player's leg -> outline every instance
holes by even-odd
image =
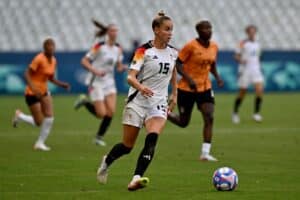
[[[115,144],[108,154],[104,156],[103,155],[102,161],[97,171],[97,179],[100,183],[104,184],[107,182],[108,170],[109,166],[116,160],[122,156],[130,153],[132,149],[133,148],[139,132],[140,128],[138,127],[133,126],[124,124],[123,127],[123,138],[122,142]]]
[[[48,94],[44,96],[40,99],[42,112],[44,116],[40,129],[40,134],[34,146],[34,148],[38,150],[49,151],[50,149],[51,148],[47,146],[46,147],[45,142],[49,135],[53,124],[54,119],[53,114],[53,105],[52,98],[50,94]]]
[[[256,95],[254,105],[254,110],[253,119],[257,122],[261,122],[262,120],[262,115],[261,117],[260,112],[263,96],[263,92],[264,88],[263,86],[263,82],[258,82],[254,84],[255,91]]]
[[[246,72],[240,73],[238,79],[238,83],[239,91],[237,96],[234,102],[232,117],[232,122],[236,124],[240,123],[240,118],[238,114],[239,110],[240,107],[243,101],[245,96],[246,96],[248,85],[249,87],[251,76],[250,78],[251,74],[249,72],[245,71]]]
[[[207,90],[207,91],[199,93],[198,92],[197,103],[198,108],[202,114],[203,119],[204,123],[203,130],[203,142],[201,150],[200,160],[217,161],[217,159],[210,155],[210,151],[211,147],[213,132],[214,112],[214,95],[212,90]]]
[[[240,88],[237,96],[234,102],[234,104],[232,116],[232,122],[236,124],[240,123],[240,118],[238,114],[239,110],[240,107],[247,92],[247,88]]]
[[[91,101],[90,101],[86,95],[80,95],[78,99],[75,101],[74,106],[75,110],[79,109],[80,107],[84,106],[87,110],[89,112],[93,115],[98,118],[102,118],[105,116],[106,112],[105,104],[104,99],[104,92],[102,87],[98,86],[91,86],[89,89],[89,94]]]
[[[115,145],[114,146],[107,155],[104,156],[100,165],[97,171],[97,178],[100,183],[105,183],[107,182],[107,178],[108,168],[115,160],[126,154],[130,153],[131,149],[133,148],[138,135],[140,129],[143,125],[143,121],[144,117],[139,115],[133,108],[125,107],[123,114],[123,138],[122,142]]]
[[[24,122],[34,126],[40,126],[43,120],[43,114],[41,110],[41,106],[39,100],[39,99],[34,96],[25,96],[26,102],[28,106],[31,113],[31,115],[28,115],[24,113],[20,110],[18,108],[15,112],[15,115],[13,119],[13,126],[16,127],[19,122]]]
[[[151,162],[154,156],[155,150],[159,135],[160,135],[165,125],[166,121],[166,112],[167,106],[164,108],[159,108],[157,111],[153,110],[150,114],[146,119],[145,123],[145,127],[147,132],[147,137],[146,135],[144,146],[139,156],[134,174],[134,175],[131,181],[128,186],[128,190],[132,191],[143,188],[144,187],[148,184],[149,180],[147,177],[143,177],[144,174]]]
[[[190,92],[186,92],[178,89],[177,105],[178,107],[179,114],[176,114],[172,112],[168,114],[168,120],[177,125],[183,128],[187,126],[189,124],[191,117],[193,107],[195,99],[194,94]]]
[[[104,146],[106,145],[104,141],[103,142],[103,138],[107,130],[111,123],[113,115],[114,115],[116,107],[116,98],[117,100],[116,92],[112,92],[106,96],[105,97],[104,101],[106,109],[106,114],[103,118],[101,122],[98,130],[97,133],[95,142],[99,145]]]
[[[234,107],[233,112],[234,114],[238,114],[240,106],[247,92],[247,89],[245,88],[240,88],[237,96],[234,103]]]

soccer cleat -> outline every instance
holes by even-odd
[[[216,158],[209,154],[205,155],[203,153],[200,157],[200,160],[203,161],[211,161],[215,162],[218,161]]]
[[[102,147],[106,146],[106,142],[101,138],[96,138],[95,140],[95,144],[100,146],[104,146]]]
[[[237,113],[233,113],[232,116],[232,122],[235,124],[239,124],[240,122],[240,118],[238,114]]]
[[[135,191],[139,189],[145,188],[149,183],[150,182],[149,178],[145,177],[138,177],[140,178],[135,178],[129,183],[128,188],[129,191]]]
[[[34,146],[34,150],[49,151],[51,150],[51,148],[47,146],[43,143],[36,143]]]
[[[85,104],[88,100],[87,96],[84,94],[83,94],[79,95],[79,96],[74,103],[74,109],[77,110],[82,106],[84,105],[84,102]]]
[[[107,156],[106,155],[104,156],[103,157],[101,164],[98,169],[97,172],[97,178],[98,182],[102,184],[106,184],[107,182],[108,173],[108,169],[107,165],[105,161]]]
[[[21,112],[21,110],[17,109],[15,112],[15,114],[12,120],[12,125],[14,128],[18,128],[17,127],[19,120],[19,116]]]
[[[254,114],[253,116],[253,120],[257,122],[262,122],[263,119],[261,115],[257,113],[258,114]]]

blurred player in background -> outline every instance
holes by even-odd
[[[50,147],[46,146],[45,142],[47,138],[50,133],[54,119],[53,112],[52,98],[48,89],[47,84],[48,80],[55,84],[68,90],[70,89],[70,84],[55,79],[55,71],[57,63],[55,56],[54,58],[55,47],[55,43],[53,39],[46,39],[43,44],[44,51],[35,56],[28,68],[25,72],[25,77],[27,84],[25,91],[25,96],[26,102],[29,108],[32,115],[25,115],[22,111],[17,109],[13,121],[13,126],[17,127],[18,122],[25,122],[30,124],[34,126],[41,126],[40,135],[34,146],[35,150],[49,151]]]
[[[257,27],[253,25],[250,25],[246,27],[245,31],[247,35],[247,39],[243,40],[239,45],[236,51],[235,56],[235,60],[239,63],[238,74],[238,79],[239,93],[235,101],[233,111],[232,118],[232,122],[236,124],[240,122],[240,118],[238,114],[239,108],[246,94],[248,86],[253,84],[255,89],[256,96],[255,101],[253,119],[257,122],[262,122],[262,116],[260,115],[260,111],[262,100],[264,87],[263,84],[264,80],[260,64],[260,52],[261,54],[260,44],[256,40]]]
[[[99,30],[96,34],[96,38],[102,37],[107,35],[107,39],[104,41],[96,42],[88,53],[83,57],[81,62],[85,69],[89,71],[88,75],[86,79],[86,83],[88,86],[88,91],[91,102],[86,95],[80,95],[76,101],[74,106],[76,110],[83,106],[92,114],[97,118],[102,119],[96,136],[95,143],[98,145],[105,146],[106,144],[103,139],[103,137],[111,123],[116,108],[117,92],[114,77],[114,69],[117,65],[117,72],[122,72],[127,68],[122,64],[123,54],[120,44],[116,43],[118,32],[117,26],[112,24],[105,26],[93,19],[93,23],[97,26]]]
[[[168,119],[175,124],[181,127],[186,127],[190,121],[194,103],[196,103],[198,109],[202,114],[204,122],[203,135],[204,139],[200,156],[200,160],[207,161],[218,161],[210,153],[212,136],[214,105],[214,95],[210,79],[208,74],[212,73],[216,79],[219,86],[224,84],[217,71],[216,65],[216,61],[218,49],[217,44],[211,41],[212,29],[211,23],[208,21],[201,21],[195,25],[199,37],[187,43],[179,53],[176,63],[176,67],[178,72],[182,77],[178,85],[178,105],[179,115],[173,113],[169,113]]]
[[[177,51],[168,45],[172,35],[173,25],[171,18],[160,12],[158,16],[152,21],[152,27],[154,34],[154,40],[148,42],[136,50],[133,60],[132,60],[128,74],[128,82],[131,87],[129,91],[127,104],[124,109],[123,116],[123,141],[115,145],[108,154],[104,156],[101,164],[97,172],[97,178],[99,182],[106,183],[108,170],[109,166],[117,159],[126,154],[130,153],[135,143],[141,128],[145,126],[147,132],[144,147],[139,156],[133,178],[128,186],[128,190],[133,191],[145,187],[150,180],[143,176],[146,170],[153,158],[158,138],[162,132],[166,122],[168,109],[172,110],[177,102],[176,77],[176,68],[174,67],[177,56]],[[170,97],[168,107],[168,86],[170,82],[172,86],[172,94]]]

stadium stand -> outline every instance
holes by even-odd
[[[244,26],[250,23],[256,24],[259,29],[259,38],[264,49],[291,50],[300,49],[300,1],[298,0],[222,0],[213,1],[203,0],[152,0],[149,8],[149,0],[129,0],[125,1],[119,0],[7,0],[0,0],[0,22],[1,26],[0,33],[0,51],[33,51],[39,49],[41,42],[45,37],[50,36],[54,37],[57,42],[57,46],[58,50],[69,51],[84,50],[88,48],[93,40],[94,28],[91,23],[92,16],[105,23],[116,23],[120,28],[120,33],[119,40],[125,49],[130,49],[133,38],[144,41],[152,37],[150,22],[157,12],[162,9],[173,18],[175,24],[174,35],[172,43],[179,47],[188,40],[195,36],[194,25],[199,19],[208,19],[213,23],[215,40],[217,40],[221,49],[234,49],[236,45],[236,41],[243,38],[243,30]]]

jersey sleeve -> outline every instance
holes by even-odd
[[[34,71],[36,71],[40,65],[41,61],[41,59],[38,54],[37,56],[35,56],[33,60],[31,62],[29,66],[30,69]]]
[[[185,62],[190,56],[192,52],[192,45],[191,43],[187,43],[179,52],[178,54],[178,58],[183,62]]]
[[[139,71],[140,71],[141,68],[144,63],[145,55],[146,48],[142,47],[140,48],[138,48],[135,52],[134,56],[130,65],[129,69],[133,69]]]
[[[95,60],[95,59],[97,56],[99,52],[101,45],[101,43],[97,43],[94,45],[93,46],[86,55],[86,57],[92,61]]]

